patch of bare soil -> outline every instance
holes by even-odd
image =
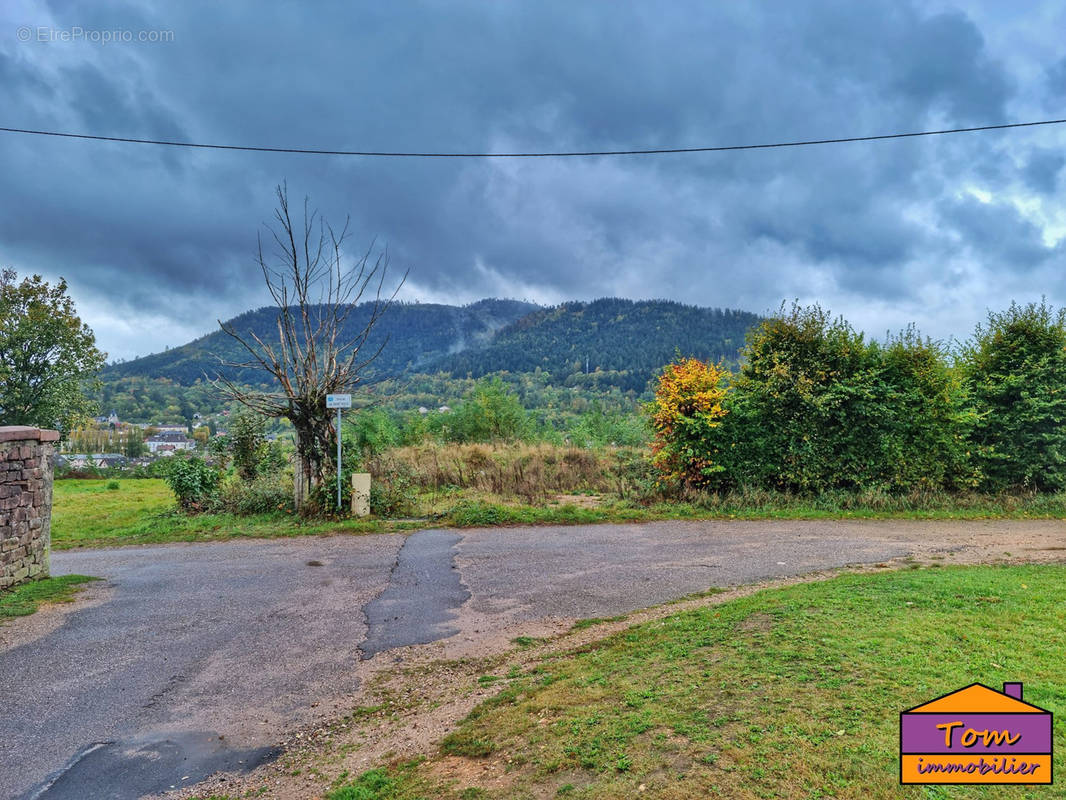
[[[516,773],[508,771],[506,762],[498,759],[490,761],[457,756],[447,756],[434,761],[430,767],[430,772],[443,780],[452,782],[461,787],[475,784],[480,788],[496,791],[507,789],[513,785]]]
[[[601,495],[578,494],[557,494],[551,499],[556,503],[560,505],[572,505],[580,508],[593,509],[601,506],[603,499]]]
[[[1045,520],[984,520],[968,521],[946,520],[898,521],[879,521],[870,525],[870,532],[907,544],[912,552],[911,559],[923,563],[960,564],[991,564],[1048,563],[1066,560],[1066,523],[1062,520],[1049,519]]]
[[[498,685],[477,678],[531,668],[545,656],[585,646],[631,626],[691,609],[724,603],[767,589],[823,580],[848,572],[866,574],[919,565],[1018,563],[1053,563],[1066,561],[1066,528],[1061,521],[1050,520],[1008,525],[994,521],[960,526],[958,522],[869,523],[871,535],[907,542],[913,555],[880,563],[825,571],[740,586],[706,596],[697,596],[630,614],[621,619],[573,630],[574,619],[556,618],[498,628],[499,620],[463,609],[457,622],[461,632],[445,641],[385,652],[356,668],[365,673],[360,692],[335,707],[336,718],[325,724],[278,734],[285,752],[281,758],[244,776],[218,776],[190,789],[167,794],[168,798],[208,797],[215,793],[241,797],[246,793],[278,800],[313,800],[322,798],[340,776],[352,777],[382,764],[403,762],[419,756],[437,757],[439,743],[477,704],[498,691]],[[506,788],[513,777],[506,762],[450,757],[436,760],[431,769],[444,778]],[[544,639],[528,647],[515,646],[517,637]]]

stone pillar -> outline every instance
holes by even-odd
[[[29,427],[0,427],[0,589],[11,588],[28,580],[49,576],[50,536],[54,458],[54,444],[59,438],[59,432]]]

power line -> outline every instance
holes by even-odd
[[[591,151],[533,152],[425,152],[355,151],[217,144],[118,137],[4,127],[0,127],[0,132],[74,139],[201,149],[317,155],[410,158],[539,158],[658,155],[754,150],[863,142],[1056,125],[1066,123],[1066,118],[1040,121],[863,136],[755,144],[697,147]]]

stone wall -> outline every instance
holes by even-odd
[[[47,577],[49,573],[50,529],[53,484],[54,446],[60,435],[55,431],[17,426],[0,428],[0,590],[13,587],[28,580]]]

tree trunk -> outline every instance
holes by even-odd
[[[309,491],[309,470],[304,458],[297,452],[294,459],[294,506],[297,512],[301,510],[306,502]]]

